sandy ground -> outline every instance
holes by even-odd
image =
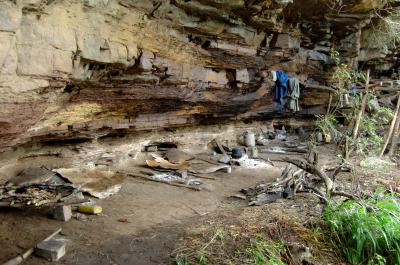
[[[223,173],[212,174],[217,180],[207,180],[209,188],[200,192],[134,178],[125,179],[122,189],[118,194],[98,202],[103,208],[103,214],[99,216],[89,216],[87,220],[80,220],[74,219],[66,223],[53,220],[49,218],[49,212],[43,211],[24,211],[12,209],[0,209],[0,263],[5,261],[15,256],[44,238],[59,227],[63,228],[62,236],[69,240],[66,256],[56,263],[50,263],[34,256],[30,257],[24,264],[30,265],[53,264],[166,264],[170,262],[170,254],[183,232],[185,227],[194,223],[201,217],[206,218],[222,211],[228,206],[239,209],[246,207],[245,203],[233,203],[227,198],[242,188],[252,186],[260,181],[273,179],[279,176],[281,169],[272,167],[264,170],[254,170],[235,169],[231,174]],[[119,219],[126,219],[128,222],[120,222]]]

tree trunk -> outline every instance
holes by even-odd
[[[388,134],[385,141],[384,146],[383,146],[380,154],[379,157],[380,158],[382,157],[390,140],[392,137],[393,131],[395,127],[395,125],[397,121],[397,117],[399,116],[400,98],[400,94],[399,93],[396,107],[396,111],[392,121],[391,124]]]
[[[370,70],[367,71],[367,72],[365,88],[365,94],[363,95],[361,105],[360,110],[357,116],[356,121],[353,132],[353,137],[354,141],[356,139],[358,135],[359,127],[363,113],[364,113],[366,107],[368,95],[368,90],[370,78]]]
[[[397,148],[399,140],[400,130],[400,115],[398,114],[395,125],[394,133],[392,139],[388,155],[391,157],[393,156]]]

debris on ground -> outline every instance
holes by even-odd
[[[318,165],[318,154],[314,152],[309,155],[306,161],[286,158],[283,160],[289,163],[283,171],[281,176],[273,182],[259,184],[253,188],[242,189],[242,193],[246,195],[249,201],[249,205],[261,205],[274,202],[282,198],[293,198],[298,193],[311,193],[318,197],[325,204],[331,196],[338,196],[355,199],[361,197],[357,194],[354,194],[343,191],[334,183],[336,177],[341,171],[348,170],[348,167],[343,164],[336,167],[333,171],[329,173],[325,171]]]
[[[366,168],[384,172],[389,170],[389,168],[396,165],[396,164],[387,159],[383,158],[375,157],[367,157],[360,162],[360,166],[364,168]]]
[[[74,197],[80,191],[77,187],[71,184],[67,183],[68,184],[27,184],[19,186],[0,186],[0,206],[15,207],[25,207],[30,206],[34,207],[47,206],[53,206],[59,204],[65,204],[65,201],[70,199]]]
[[[187,188],[199,191],[201,190],[201,186],[203,182],[197,179],[189,179],[181,178],[181,177],[166,173],[156,174],[144,174],[145,172],[141,173],[143,174],[127,174],[132,177],[137,177],[156,182],[159,182],[174,186]]]
[[[53,184],[63,184],[67,181],[60,175],[58,173],[48,169],[45,167],[31,166],[26,168],[14,177],[10,178],[6,184],[8,185],[19,186],[29,184],[40,184],[44,183]]]
[[[39,257],[41,253],[40,249],[38,253],[36,252],[37,250],[37,246],[40,246],[40,244],[45,244],[44,242],[50,241],[51,240],[63,230],[60,227],[59,229],[50,235],[36,246],[29,249],[23,253],[12,259],[2,264],[3,265],[16,265],[20,264],[25,260],[35,251],[35,254],[39,254]],[[65,253],[65,245],[64,247],[64,251],[59,251],[58,254],[60,254],[59,257],[60,259]]]
[[[72,210],[70,205],[62,205],[60,206],[56,206],[53,213],[53,218],[61,221],[66,222],[70,220],[72,216]]]
[[[187,153],[176,148],[170,148],[165,154],[165,158],[170,162],[174,164],[180,164],[186,161],[190,160],[194,158],[195,157]]]
[[[112,171],[108,170],[101,170],[97,168],[89,167],[83,167],[79,168],[60,168],[56,170],[60,175],[67,179],[72,183],[79,186],[81,191],[86,192],[95,197],[101,199],[106,198],[110,196],[119,192],[122,186],[122,183],[125,177],[124,175],[117,172]]]
[[[38,244],[35,249],[35,254],[47,260],[52,262],[57,261],[65,255],[66,251],[66,244],[65,240],[59,239],[48,239],[50,240],[43,241]]]
[[[75,208],[76,210],[77,211],[81,213],[96,215],[101,214],[103,210],[101,206],[97,205],[89,205],[84,204],[80,205]]]
[[[181,162],[176,164],[169,161],[156,154],[153,154],[152,156],[153,160],[146,160],[146,163],[149,167],[153,167],[151,168],[157,167],[165,169],[176,169],[174,170],[183,169],[187,169],[190,165],[190,163],[186,161]]]
[[[212,173],[222,170],[229,168],[231,167],[225,164],[213,164],[203,161],[199,160],[197,161],[192,161],[192,162],[188,171],[195,174],[208,174]]]
[[[249,158],[247,154],[244,154],[241,158],[237,159],[235,159],[231,160],[240,166],[240,167],[250,169],[256,169],[272,167],[270,166],[272,165],[264,160],[259,159],[255,159]]]

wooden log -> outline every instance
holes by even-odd
[[[329,96],[329,100],[326,114],[327,116],[330,112],[331,106],[333,98],[333,95],[330,91]]]
[[[214,144],[223,155],[227,155],[224,149],[220,143],[217,141],[219,140],[213,139],[213,142]]]
[[[400,93],[398,96],[398,99],[396,107],[396,111],[390,126],[389,131],[384,144],[382,148],[380,153],[379,158],[382,158],[383,155],[389,142],[392,137],[394,128],[397,121],[397,117],[399,116],[400,100]]]
[[[389,150],[389,154],[388,152],[389,157],[392,157],[394,154],[398,146],[399,139],[400,133],[400,114],[398,114],[397,117],[395,125],[395,127],[391,143]]]
[[[370,79],[370,70],[367,71],[366,82],[366,93],[363,95],[360,109],[359,113],[357,115],[356,121],[353,132],[353,139],[355,140],[357,138],[359,129],[360,122],[366,107],[368,95],[368,90]]]
[[[312,88],[316,89],[329,91],[335,93],[333,94],[338,94],[338,91],[334,88],[327,86],[318,85],[314,84],[304,83],[300,83],[306,88]]]
[[[128,174],[128,176],[133,177],[137,177],[142,178],[147,180],[156,182],[163,183],[174,186],[178,187],[182,187],[198,191],[201,191],[201,188],[188,185],[184,184],[169,182],[155,179],[150,177],[151,176],[138,175]]]
[[[293,164],[301,169],[314,175],[318,177],[322,180],[323,180],[325,184],[326,190],[329,194],[333,189],[334,185],[333,181],[330,178],[322,169],[318,167],[317,163],[317,159],[314,159],[314,163],[312,164],[306,161],[298,160],[296,159],[284,158],[284,161]]]

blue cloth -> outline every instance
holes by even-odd
[[[276,85],[276,89],[275,100],[279,105],[280,109],[283,109],[285,102],[284,103],[284,98],[288,93],[288,82],[289,78],[287,74],[280,70],[279,70],[277,71],[276,72],[277,78]]]

